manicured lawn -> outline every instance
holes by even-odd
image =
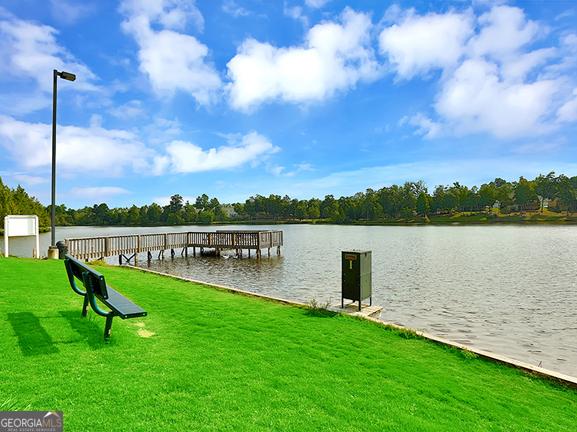
[[[104,319],[91,314],[87,320],[80,317],[82,299],[70,290],[62,262],[0,258],[0,410],[63,410],[65,431],[117,430],[122,431],[248,430],[421,431],[474,431],[505,430],[534,431],[577,430],[577,392],[505,367],[362,321],[342,316],[318,316],[309,311],[122,268],[98,267],[111,285],[149,311],[149,317],[123,321],[115,318],[110,344],[102,342]]]

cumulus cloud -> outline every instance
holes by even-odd
[[[251,39],[245,40],[239,48],[236,56],[229,61],[228,68],[230,102],[234,109],[247,110],[264,102],[274,100],[281,100],[293,103],[320,101],[331,96],[336,92],[354,87],[359,81],[376,79],[379,74],[379,68],[370,41],[371,20],[368,15],[347,9],[340,16],[339,22],[324,22],[316,25],[308,31],[303,46],[281,48]]]
[[[66,173],[93,173],[119,175],[125,168],[129,167],[136,171],[142,170],[147,164],[147,158],[151,157],[151,152],[143,145],[133,133],[120,130],[107,130],[95,124],[87,128],[72,126],[59,126],[58,131],[57,154],[57,161],[59,169]],[[8,116],[0,116],[0,144],[19,166],[31,170],[51,166],[51,125],[42,123],[31,123],[20,121]]]
[[[165,155],[157,156],[154,161],[154,171],[157,175],[167,171],[174,173],[189,173],[236,168],[249,162],[258,163],[261,158],[281,150],[274,146],[263,136],[255,132],[251,132],[241,138],[239,142],[215,148],[204,150],[196,144],[184,141],[173,141],[167,145]]]
[[[520,49],[534,41],[539,32],[543,31],[537,23],[527,19],[523,11],[519,8],[507,6],[497,6],[479,17],[478,23],[481,27],[481,31],[470,40],[469,45],[473,56],[480,56],[487,55],[497,59],[505,59],[518,53]]]
[[[229,136],[227,144],[217,148],[204,149],[198,145],[183,140],[174,140],[165,145],[157,145],[153,148],[143,143],[136,134],[122,130],[104,129],[96,120],[89,127],[65,126],[58,126],[57,161],[59,171],[66,175],[90,174],[102,177],[122,175],[126,170],[155,175],[167,173],[190,173],[237,168],[247,164],[258,165],[280,149],[272,144],[267,138],[255,132],[239,136]],[[20,121],[8,116],[0,116],[0,147],[15,161],[15,165],[26,170],[36,172],[40,169],[49,167],[51,163],[51,125],[42,123],[31,123]]]
[[[407,123],[413,125],[418,133],[428,138],[439,136],[442,132],[462,134],[477,133],[488,133],[500,138],[514,138],[551,132],[560,121],[572,121],[572,102],[566,95],[571,78],[564,74],[571,63],[562,59],[559,67],[554,67],[562,56],[560,51],[567,51],[571,45],[571,34],[564,36],[560,47],[531,48],[547,31],[542,25],[527,18],[521,9],[509,6],[495,6],[475,19],[472,12],[418,15],[413,11],[397,11],[395,23],[383,29],[379,37],[380,50],[386,56],[398,78],[407,79],[419,76],[430,77],[429,71],[441,71],[439,88],[433,107],[434,114],[428,115],[420,113],[408,117]]]
[[[488,131],[499,138],[508,138],[544,132],[548,129],[544,121],[549,112],[553,98],[559,89],[558,82],[551,80],[541,80],[529,83],[509,83],[500,78],[498,65],[479,59],[469,59],[464,62],[444,84],[435,106],[437,112],[446,120],[453,123],[459,133],[467,133]]]
[[[221,80],[216,70],[208,61],[208,48],[193,36],[177,31],[185,29],[188,22],[193,22],[197,29],[202,30],[204,23],[201,15],[192,0],[125,0],[121,5],[121,11],[125,14],[126,18],[122,25],[124,31],[134,37],[139,47],[139,68],[149,79],[153,89],[157,94],[170,96],[177,91],[183,91],[192,95],[199,104],[209,104],[214,100],[221,86]],[[161,26],[161,30],[154,29],[153,25]]]
[[[473,22],[470,14],[464,13],[449,12],[445,14],[437,14],[433,13],[421,16],[411,10],[401,18],[399,22],[384,29],[379,36],[379,45],[381,53],[386,55],[400,78],[410,78],[421,73],[426,73],[435,68],[446,68],[455,65],[465,52],[465,43],[473,32]]]
[[[19,19],[0,9],[0,56],[2,60],[0,64],[0,80],[14,80],[15,82],[28,84],[25,93],[12,94],[5,92],[1,97],[4,112],[29,113],[50,105],[52,88],[51,71],[55,69],[68,71],[77,74],[77,81],[72,84],[65,82],[60,83],[62,90],[84,91],[92,91],[99,90],[96,84],[97,78],[91,70],[67,50],[56,42],[58,33],[53,27]],[[30,85],[27,80],[35,84]]]

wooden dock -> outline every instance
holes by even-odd
[[[261,258],[263,249],[267,251],[269,258],[271,254],[271,249],[276,248],[276,253],[280,256],[280,249],[283,244],[283,231],[227,231],[222,230],[214,232],[184,232],[110,236],[83,238],[73,238],[65,239],[64,244],[70,255],[82,260],[101,259],[112,256],[118,256],[120,264],[136,259],[139,253],[147,252],[147,259],[151,261],[153,252],[158,252],[158,259],[163,258],[165,251],[169,250],[172,258],[179,249],[182,256],[188,256],[189,249],[192,248],[193,257],[197,255],[197,247],[200,254],[211,254],[219,256],[223,250],[233,250],[238,258],[242,258],[244,249],[248,251],[248,257],[252,256],[250,251],[254,251],[257,259]]]

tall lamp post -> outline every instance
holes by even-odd
[[[57,98],[57,83],[58,77],[70,81],[75,81],[76,75],[71,73],[54,69],[53,72],[53,98],[52,133],[52,173],[51,196],[51,244],[48,251],[48,259],[58,259],[58,249],[56,245],[55,232],[55,212],[56,180],[56,148]]]

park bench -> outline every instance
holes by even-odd
[[[95,313],[106,318],[104,334],[104,340],[110,339],[110,332],[113,318],[117,316],[122,319],[126,319],[146,316],[147,312],[106,284],[104,276],[89,267],[80,261],[66,254],[64,262],[70,284],[74,292],[84,297],[84,301],[82,311],[82,316],[86,318],[88,304],[90,304]],[[97,299],[108,307],[111,311],[105,311],[98,306]],[[85,290],[81,290],[76,284],[75,279],[81,280]]]

